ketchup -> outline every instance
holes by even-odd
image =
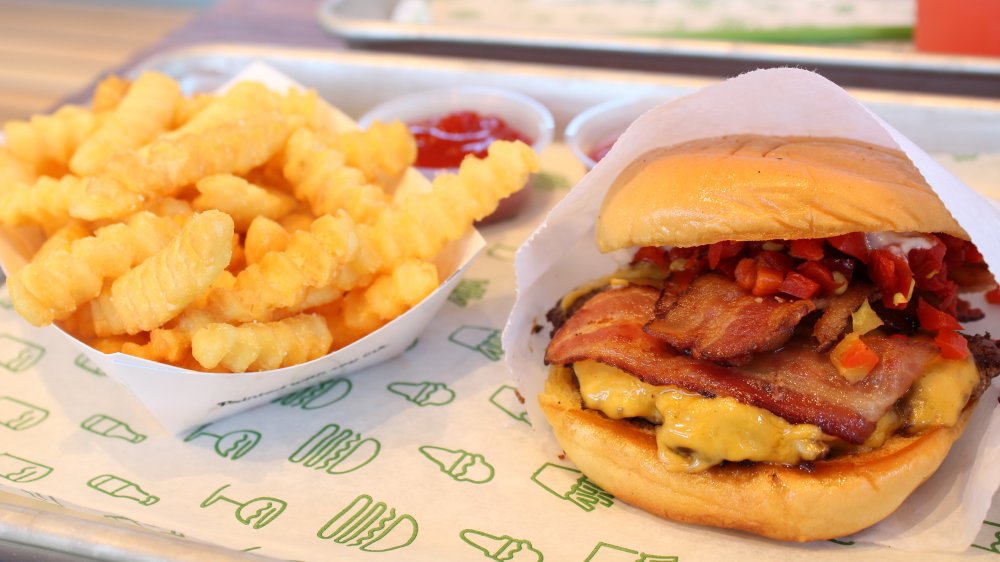
[[[472,154],[478,157],[484,157],[491,142],[495,140],[520,140],[529,144],[532,142],[521,132],[513,128],[501,118],[493,115],[482,115],[473,111],[459,111],[445,115],[409,124],[409,129],[415,138],[418,150],[416,166],[428,168],[449,168],[458,166],[466,155]]]

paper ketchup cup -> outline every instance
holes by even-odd
[[[308,362],[280,369],[234,374],[207,373],[184,369],[120,353],[104,354],[83,343],[54,325],[43,329],[56,330],[91,359],[97,367],[130,391],[163,426],[174,433],[255,407],[311,385],[383,362],[403,352],[414,340],[435,315],[485,243],[477,231],[471,229],[464,237],[446,246],[433,261],[443,282],[420,303],[378,330],[344,348]],[[43,241],[34,230],[3,228],[0,232],[0,265],[8,276],[17,272],[30,258]],[[258,81],[278,91],[302,87],[267,65],[254,62],[223,87],[222,91],[239,81]],[[396,192],[396,197],[429,189],[430,184],[421,174],[411,169],[405,175]],[[351,121],[346,115],[340,114],[346,125]]]
[[[1000,271],[1000,211],[944,169],[936,161],[835,84],[814,73],[797,69],[773,69],[750,72],[656,107],[631,124],[608,153],[550,213],[519,250],[515,261],[517,297],[502,337],[508,367],[517,379],[539,441],[550,452],[560,451],[537,401],[549,371],[542,361],[549,338],[544,314],[566,293],[583,282],[611,272],[631,259],[630,251],[602,255],[596,248],[594,228],[605,193],[625,167],[648,151],[697,139],[739,134],[830,137],[843,137],[900,150],[907,155],[976,245],[993,271]],[[956,443],[939,470],[894,513],[880,523],[856,535],[854,539],[912,550],[965,551],[974,539],[1000,482],[995,462],[1000,461],[1000,412],[995,408],[998,392],[996,383],[982,398],[962,438]],[[983,303],[987,318],[965,326],[971,331],[1000,333],[1000,316]]]

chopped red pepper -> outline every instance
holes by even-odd
[[[827,240],[831,246],[844,253],[860,260],[864,263],[867,263],[869,254],[866,240],[864,234],[859,232],[830,237]]]
[[[934,307],[921,298],[918,300],[917,315],[922,329],[929,331],[944,330],[958,330],[962,328],[956,318]]]
[[[787,254],[775,251],[762,251],[757,257],[762,267],[767,267],[785,273],[794,269],[795,265],[794,259]]]
[[[879,362],[879,356],[873,351],[859,338],[852,343],[844,352],[841,358],[841,362],[843,366],[852,369],[861,367],[866,371],[871,371]]]
[[[756,269],[756,278],[751,293],[755,296],[766,296],[773,295],[777,293],[784,279],[784,273],[776,269],[771,268],[759,263]]]
[[[908,264],[904,258],[887,249],[878,249],[870,252],[869,258],[870,262],[868,270],[870,276],[879,288],[882,294],[882,302],[887,308],[898,309],[904,309],[909,301],[913,277]]]
[[[816,295],[821,290],[821,285],[807,277],[796,272],[792,271],[787,273],[784,280],[779,287],[779,291],[801,299],[808,299]]]
[[[967,358],[969,354],[968,347],[968,341],[960,333],[950,330],[940,330],[937,335],[934,342],[941,351],[941,356],[946,359],[963,359]]]
[[[839,286],[834,277],[832,272],[826,266],[819,262],[813,261],[807,261],[798,266],[797,271],[801,274],[819,285],[825,294],[829,294],[835,291]]]
[[[803,239],[791,241],[789,252],[791,256],[808,260],[821,260],[824,256],[824,252],[823,248],[824,242],[822,239]]]
[[[647,246],[639,249],[633,258],[632,263],[647,262],[655,265],[665,271],[669,269],[669,264],[666,259],[664,252],[661,248],[653,246]]]
[[[735,280],[739,286],[748,291],[752,290],[755,284],[757,275],[756,266],[756,260],[749,258],[743,258],[737,265],[734,274]]]
[[[992,304],[1000,304],[1000,284],[998,286],[989,291],[985,293],[985,297],[986,301]]]
[[[723,241],[709,245],[708,250],[708,262],[709,268],[715,270],[721,260],[738,255],[743,248],[744,242]]]

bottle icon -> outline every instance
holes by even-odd
[[[351,547],[356,547],[365,552],[386,552],[406,547],[414,541],[418,532],[418,525],[414,518],[407,514],[397,516],[395,508],[390,508],[383,501],[375,502],[371,496],[361,494],[317,531],[317,537]]]
[[[492,361],[500,361],[503,356],[503,351],[500,339],[500,331],[493,328],[477,326],[462,326],[449,336],[449,340],[461,346],[478,352]]]
[[[236,519],[241,523],[256,529],[262,528],[269,524],[281,514],[288,505],[285,501],[271,497],[257,497],[245,502],[238,501],[222,495],[223,491],[231,485],[227,484],[219,488],[201,503],[200,507],[206,508],[220,501],[229,503],[238,506],[235,513]]]
[[[348,473],[359,469],[373,461],[380,451],[380,442],[372,438],[364,438],[348,428],[342,428],[336,424],[328,424],[302,444],[289,458],[290,462],[303,464],[303,466],[335,475]]]
[[[613,506],[613,496],[594,484],[583,475],[581,471],[571,468],[550,463],[546,463],[533,474],[531,479],[547,491],[552,494],[576,505],[585,511],[590,512],[599,506],[609,507]]]
[[[188,443],[204,435],[215,439],[214,451],[221,457],[236,460],[243,456],[255,447],[261,437],[261,433],[251,430],[237,430],[222,434],[215,434],[204,431],[211,424],[206,424],[196,429],[183,440]]]
[[[345,398],[352,391],[352,384],[348,379],[340,378],[335,378],[286,395],[272,402],[285,406],[296,407],[305,410],[319,409],[333,404]]]
[[[24,483],[33,482],[41,479],[47,476],[52,472],[52,468],[33,461],[12,455],[8,453],[2,453],[0,456],[0,477],[13,482]]]
[[[50,415],[48,411],[35,405],[29,404],[8,396],[2,396],[0,399],[0,425],[16,431],[28,429],[37,425],[46,419]]]
[[[514,419],[530,426],[531,424],[528,417],[528,413],[524,405],[524,400],[515,387],[508,385],[503,385],[491,396],[490,402],[509,416]]]
[[[103,377],[107,375],[83,353],[79,353],[74,360],[74,364],[81,369],[95,376]]]
[[[388,390],[393,393],[403,397],[408,401],[414,404],[422,407],[427,406],[441,406],[451,403],[455,397],[455,393],[445,383],[433,382],[410,383],[406,382],[395,382],[388,385]]]
[[[608,543],[600,542],[583,562],[678,562],[678,556],[667,556],[646,554],[633,549],[622,547]]]
[[[455,480],[461,482],[469,482],[479,484],[489,482],[494,476],[494,467],[486,461],[483,455],[462,450],[454,450],[428,445],[419,448],[420,453],[429,460],[436,464],[443,472]]]
[[[35,365],[41,358],[45,352],[44,348],[30,342],[4,334],[0,334],[0,367],[4,368],[12,372],[16,373],[24,371]]]
[[[140,434],[131,429],[126,423],[112,417],[102,414],[95,414],[82,422],[81,425],[83,429],[95,434],[114,439],[118,439],[135,444],[142,442],[146,439],[146,435]]]
[[[544,558],[541,552],[534,548],[529,540],[516,539],[508,535],[497,536],[481,531],[470,529],[465,529],[459,534],[462,541],[480,551],[485,557],[498,562],[542,562]]]
[[[144,506],[149,506],[158,502],[160,498],[150,494],[143,490],[136,484],[120,477],[109,474],[104,474],[93,478],[87,482],[88,487],[113,497],[127,499],[134,501]]]

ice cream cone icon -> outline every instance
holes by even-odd
[[[48,411],[37,406],[3,395],[0,399],[0,425],[16,431],[28,429],[37,425],[46,419],[50,415]]]
[[[422,455],[436,464],[443,472],[459,482],[469,482],[479,484],[492,480],[494,473],[494,468],[485,459],[482,455],[462,450],[454,450],[433,446],[424,446],[419,448]]]
[[[518,393],[516,388],[509,385],[502,385],[491,397],[489,401],[509,416],[518,421],[531,425],[527,411],[524,405],[524,401]]]
[[[41,358],[45,352],[44,348],[30,342],[4,334],[0,335],[0,367],[4,368],[15,373],[24,371],[35,365]]]
[[[480,531],[471,529],[467,529],[460,532],[460,538],[467,544],[482,552],[483,556],[492,560],[499,562],[542,562],[544,558],[543,554],[532,546],[531,541],[514,538],[508,535],[496,536]]]
[[[594,484],[578,470],[571,468],[550,463],[546,463],[533,474],[532,480],[550,493],[574,504],[588,512],[593,511],[597,506],[611,507],[613,503],[613,496]]]
[[[633,549],[626,548],[608,543],[600,542],[583,562],[678,562],[678,556],[667,556],[646,554]]]
[[[338,402],[347,396],[352,391],[352,384],[348,379],[340,378],[335,378],[292,393],[272,401],[283,406],[297,407],[306,410],[320,409]]]
[[[395,509],[380,501],[376,502],[371,496],[363,494],[357,497],[316,532],[319,538],[329,540],[350,547],[356,547],[365,552],[385,552],[399,549],[408,546],[416,539],[418,528],[416,520],[408,514],[397,515]]]
[[[437,382],[422,382],[418,383],[400,382],[395,382],[388,385],[388,390],[393,393],[403,397],[410,402],[422,407],[427,406],[439,406],[451,403],[455,397],[455,393],[446,384]]]
[[[476,351],[480,353],[492,361],[500,361],[503,356],[503,351],[500,340],[500,331],[494,328],[478,326],[462,326],[449,336],[449,340],[463,347]]]
[[[289,458],[289,462],[300,463],[306,467],[324,471],[329,474],[345,474],[359,469],[371,462],[379,453],[381,446],[377,440],[370,438],[364,438],[348,428],[342,428],[336,424],[330,424],[325,426],[302,445]]]

